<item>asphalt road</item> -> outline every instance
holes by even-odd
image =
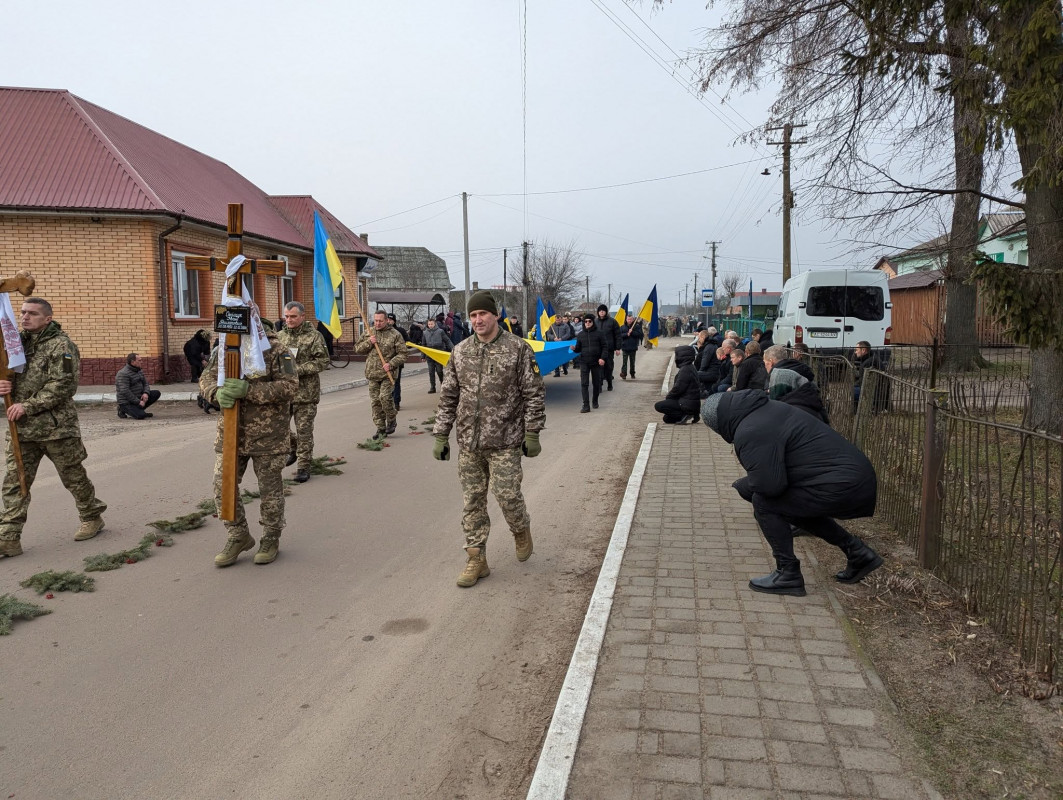
[[[412,435],[435,411],[425,374],[407,377],[398,433],[381,453],[355,447],[373,431],[365,388],[325,396],[317,421],[317,453],[346,456],[343,476],[316,476],[289,496],[280,559],[270,566],[253,566],[250,552],[224,571],[212,564],[226,537],[218,520],[186,533],[145,561],[97,576],[97,591],[42,599],[17,583],[45,569],[78,570],[83,557],[134,546],[150,521],[189,513],[210,491],[215,420],[187,407],[160,408],[152,422],[116,421],[110,408],[82,409],[91,476],[109,508],[106,530],[92,542],[73,542],[77,521],[72,501],[47,462],[37,478],[22,557],[0,560],[0,591],[42,603],[55,613],[17,625],[0,643],[0,798],[515,798],[524,796],[635,455],[658,393],[667,355],[642,351],[639,383],[619,381],[594,414],[579,414],[578,373],[557,380],[550,376],[542,457],[525,462],[525,492],[533,522],[535,555],[520,565],[500,512],[492,501],[491,575],[469,590],[454,585],[464,561],[456,461],[434,462],[429,434]],[[258,536],[257,502],[249,506],[253,535]]]

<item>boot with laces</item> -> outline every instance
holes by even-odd
[[[514,538],[516,547],[516,554],[518,561],[522,562],[527,561],[529,557],[533,554],[533,543],[530,529],[514,534]]]
[[[82,541],[90,539],[96,536],[104,527],[104,522],[100,517],[91,520],[83,521],[80,526],[74,537],[75,541]]]
[[[224,567],[229,566],[235,563],[241,553],[252,548],[255,544],[255,539],[246,531],[230,534],[225,547],[222,552],[215,556],[215,564],[219,567]]]
[[[255,564],[262,565],[269,564],[276,560],[279,550],[279,537],[275,536],[263,536],[260,541],[260,547],[253,560]]]
[[[457,585],[464,588],[473,586],[481,578],[487,577],[490,573],[486,558],[486,549],[471,547],[466,549],[468,560],[462,572],[457,581]]]
[[[23,553],[19,539],[0,539],[0,557],[15,557]]]

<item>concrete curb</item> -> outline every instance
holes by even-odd
[[[610,614],[617,581],[657,425],[649,423],[630,476],[608,547],[569,666],[527,795],[527,800],[557,800],[565,795],[597,667],[601,648]]]

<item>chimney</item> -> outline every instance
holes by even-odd
[[[360,239],[361,239],[365,242],[368,243],[368,234],[364,233],[358,235]]]
[[[762,294],[766,294],[767,292],[766,288],[762,288]]]
[[[473,291],[477,291],[479,289],[478,282],[473,280],[472,285],[472,289]]]

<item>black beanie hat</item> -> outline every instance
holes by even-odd
[[[608,308],[605,304],[601,304],[597,307],[597,311],[604,311],[608,312]]]
[[[471,295],[467,310],[469,314],[475,311],[486,311],[498,317],[498,310],[495,299],[488,291],[480,290]]]

